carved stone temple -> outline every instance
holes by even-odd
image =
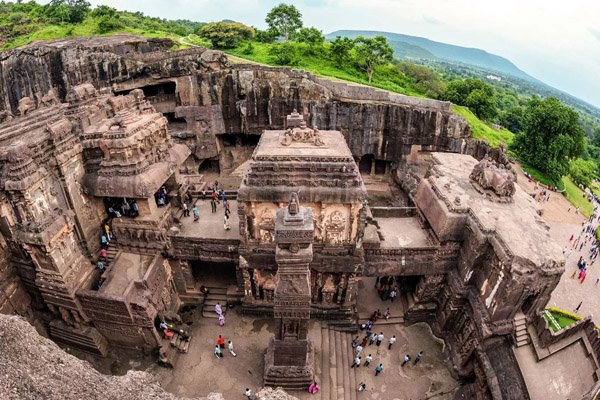
[[[277,267],[273,314],[278,324],[277,333],[270,343],[265,358],[265,385],[302,390],[309,386],[314,379],[313,365],[314,361],[314,349],[308,334],[308,325],[310,317],[311,299],[310,271],[309,266],[313,259],[312,243],[314,232],[314,223],[311,209],[299,206],[297,193],[292,193],[288,207],[277,210],[275,224],[276,259]]]
[[[517,186],[505,154],[472,137],[468,123],[451,111],[451,103],[403,96],[379,90],[321,79],[299,70],[229,63],[224,53],[198,48],[170,52],[172,40],[121,35],[39,42],[1,53],[0,67],[0,312],[23,315],[56,342],[100,355],[124,349],[165,357],[176,369],[180,355],[161,335],[160,320],[177,319],[184,305],[197,306],[204,318],[214,317],[214,306],[219,300],[226,311],[272,320],[278,325],[273,340],[265,344],[264,385],[304,388],[313,379],[330,383],[326,362],[308,336],[308,327],[317,321],[325,331],[345,334],[357,332],[361,304],[376,277],[392,277],[398,285],[402,324],[425,323],[444,341],[444,356],[451,375],[462,384],[454,399],[528,399],[527,387],[513,350],[538,337],[518,329],[521,323],[531,328],[538,321],[565,269],[561,249],[551,238],[534,199]],[[223,206],[213,215],[202,194],[217,181],[231,183],[226,195],[231,206],[231,230],[223,229]],[[107,223],[113,235],[103,269],[98,267],[102,233]],[[199,223],[183,216],[182,203],[202,209]],[[600,339],[592,326],[589,334],[592,351],[600,350]],[[201,290],[212,279],[211,293]]]

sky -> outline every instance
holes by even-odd
[[[341,29],[386,31],[425,37],[432,40],[468,47],[479,48],[508,59],[524,71],[546,83],[600,107],[600,0],[590,0],[415,0],[298,0],[291,2],[301,11],[305,26],[314,26],[326,33]],[[282,0],[136,0],[91,0],[92,5],[105,4],[122,10],[141,11],[148,15],[171,19],[187,19],[204,22],[230,19],[265,29],[264,19],[267,12]]]

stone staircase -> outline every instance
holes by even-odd
[[[526,345],[530,343],[530,339],[529,335],[527,331],[527,324],[526,317],[523,313],[519,311],[519,312],[515,314],[514,322],[515,324],[515,329],[516,347],[520,347]]]
[[[209,291],[204,300],[202,312],[202,316],[206,318],[212,318],[217,319],[218,317],[214,309],[215,305],[219,302],[222,308],[223,314],[226,314],[227,310],[227,287],[214,287],[206,286]]]
[[[112,265],[112,263],[118,252],[119,251],[116,242],[117,241],[113,238],[110,242],[108,247],[107,250],[107,255],[106,266],[108,266]]]
[[[351,346],[352,334],[347,332],[342,332],[324,325],[321,329],[321,378],[319,382],[321,389],[321,400],[340,400],[345,399],[352,400],[356,400],[357,394],[356,388],[357,386],[356,370],[351,367],[354,356],[354,350]]]
[[[187,353],[189,348],[190,343],[192,338],[190,336],[189,340],[183,340],[179,333],[175,332],[170,342],[170,345],[176,349],[181,353]]]
[[[404,317],[402,313],[391,313],[389,318],[387,320],[382,317],[377,320],[373,325],[374,326],[390,325],[397,324],[404,324]],[[369,314],[360,314],[359,317],[359,329],[361,324],[363,324],[368,321],[371,315]],[[364,337],[364,331],[362,335]]]

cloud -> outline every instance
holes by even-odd
[[[600,41],[600,30],[598,29],[589,29],[590,33],[599,41]]]
[[[438,19],[427,15],[423,15],[423,17],[422,17],[424,21],[430,24],[437,25],[443,24],[443,21],[442,21]]]

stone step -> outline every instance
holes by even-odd
[[[220,303],[223,308],[227,302],[227,296],[225,295],[215,295],[209,294],[205,299],[204,304],[207,306],[213,306],[213,307],[218,303]]]
[[[218,319],[218,314],[214,311],[214,307],[204,307],[202,310],[202,316],[206,318],[209,318]],[[225,307],[222,308],[223,314],[226,314],[227,310],[226,312],[227,308]]]
[[[525,330],[524,332],[517,332],[516,337],[517,341],[523,339],[528,338],[528,334]]]
[[[528,337],[525,339],[517,340],[516,348],[517,347],[521,347],[525,345],[529,344],[529,339]]]
[[[319,383],[321,387],[321,399],[326,400],[330,400],[330,367],[329,363],[330,357],[329,330],[326,326],[322,326],[321,331],[321,380]]]
[[[345,396],[344,399],[349,399],[351,390],[350,385],[350,367],[353,361],[353,351],[347,350],[352,348],[350,344],[352,339],[350,336],[350,341],[347,339],[350,335],[346,333],[341,335],[342,343],[342,353],[344,370],[343,371],[343,391]]]
[[[357,386],[356,369],[351,369],[350,372],[350,379],[348,391],[345,393],[350,394],[350,400],[356,400],[357,396],[356,390],[355,390]],[[351,343],[352,338],[350,334],[348,334],[348,337],[349,343]],[[354,353],[354,349],[352,349],[350,345],[351,356],[351,358]],[[364,363],[364,357],[363,355],[362,360]],[[363,352],[364,354],[364,349]]]
[[[216,287],[206,286],[206,287],[209,291],[208,296],[220,294],[227,294],[227,288],[225,287]]]
[[[335,331],[331,329],[327,329],[329,338],[328,340],[330,349],[329,354],[329,360],[330,370],[329,374],[330,388],[330,393],[329,400],[337,400],[337,364],[335,335]]]
[[[334,334],[335,338],[335,343],[336,363],[337,367],[336,374],[336,389],[337,395],[336,399],[345,399],[344,394],[344,388],[343,384],[344,380],[343,375],[344,368],[343,359],[343,350],[341,338],[342,335],[343,334],[336,330]]]
[[[388,319],[380,318],[373,324],[373,326],[384,325],[404,324],[404,317],[402,316],[392,316]],[[367,321],[369,317],[365,317],[367,318],[361,318],[358,320],[363,321]],[[360,330],[360,326],[365,322],[360,322],[359,324],[359,328]]]

